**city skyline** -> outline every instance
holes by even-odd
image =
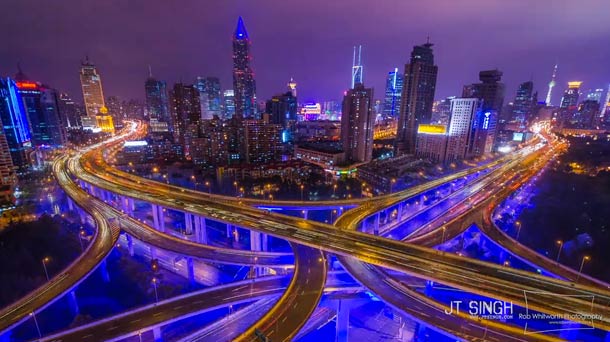
[[[9,37],[0,49],[0,73],[6,76],[14,75],[20,62],[25,73],[62,91],[66,91],[79,101],[78,62],[88,54],[104,76],[106,93],[124,98],[145,98],[140,83],[146,79],[150,63],[157,78],[171,84],[181,80],[187,83],[194,82],[197,76],[219,76],[223,90],[231,89],[231,36],[238,16],[243,14],[252,42],[253,68],[256,72],[258,101],[262,101],[283,90],[286,80],[292,77],[299,83],[300,101],[338,99],[349,88],[353,46],[362,44],[364,66],[367,70],[367,85],[376,89],[378,96],[383,92],[387,70],[404,65],[412,46],[423,43],[428,35],[434,44],[439,73],[436,99],[459,94],[462,86],[476,80],[474,76],[480,70],[497,68],[503,71],[508,94],[514,92],[520,83],[533,79],[535,90],[545,93],[555,62],[560,65],[552,103],[557,104],[568,81],[575,79],[584,80],[582,91],[607,87],[605,60],[610,56],[602,41],[610,23],[575,14],[598,5],[601,14],[608,5],[599,1],[550,7],[542,3],[530,4],[528,13],[519,12],[526,3],[522,1],[503,7],[502,11],[478,1],[469,1],[488,13],[488,17],[476,22],[469,18],[464,8],[449,4],[436,11],[423,3],[413,9],[416,20],[404,23],[389,17],[385,25],[375,25],[366,20],[352,20],[340,17],[341,8],[292,5],[258,9],[248,4],[230,7],[223,5],[212,6],[207,12],[197,10],[199,5],[186,5],[169,18],[170,22],[181,21],[172,27],[161,25],[150,27],[146,37],[132,25],[137,20],[153,19],[158,13],[143,8],[137,18],[122,13],[120,8],[98,4],[89,7],[75,4],[72,11],[62,15],[80,29],[69,32],[69,28],[50,15],[55,10],[52,4],[33,6],[19,4],[9,13],[18,14],[2,19],[7,25],[18,24],[23,32],[18,41]],[[400,13],[407,10],[399,2],[378,6],[363,3],[348,10],[354,14],[366,13],[366,18],[377,18],[391,8]],[[536,21],[507,31],[502,24],[517,14],[534,17]],[[13,21],[26,9],[39,14],[33,23]],[[471,20],[467,37],[450,25]],[[87,24],[92,15],[112,19],[93,28]],[[63,48],[61,59],[48,52],[53,46]],[[279,14],[286,13],[303,13],[287,21]],[[599,47],[594,55],[581,52],[589,46]],[[450,17],[446,24],[438,25],[434,22],[446,16],[449,11]],[[279,52],[272,48],[279,38],[284,50]],[[331,26],[345,28],[330,33],[323,28]],[[171,39],[170,35],[186,33],[183,39]],[[266,15],[278,16],[277,20],[267,21],[262,18]],[[153,44],[153,36],[168,44]],[[317,20],[314,31],[311,22],[308,18]],[[131,41],[139,41],[136,52]],[[45,29],[43,35],[36,31],[41,27]],[[497,26],[482,26],[493,21]],[[163,12],[161,3],[155,11]],[[120,29],[121,36],[111,34]],[[477,46],[476,54],[471,52],[473,46]],[[528,57],[528,64],[521,60]]]

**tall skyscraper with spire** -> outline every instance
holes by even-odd
[[[251,43],[242,18],[240,15],[233,38],[233,84],[235,107],[235,117],[241,119],[255,117],[256,113],[256,84],[254,78],[254,73],[250,65],[251,58],[250,49]]]
[[[556,84],[556,78],[558,66],[558,64],[555,64],[553,71],[552,77],[550,82],[549,83],[548,87],[548,91],[545,102],[547,106],[551,106],[552,96],[552,91]]]
[[[82,62],[80,73],[80,77],[83,95],[87,116],[94,117],[100,113],[101,108],[105,106],[103,91],[102,87],[101,78],[94,64],[90,62],[88,57],[86,57],[85,61]]]
[[[397,136],[395,144],[395,154],[414,154],[416,145],[417,129],[419,124],[426,124],[430,122],[432,113],[438,68],[434,63],[434,57],[432,48],[433,44],[428,41],[427,43],[414,47],[411,53],[410,61],[405,66],[400,112],[397,131]]]
[[[351,89],[354,89],[355,85],[359,83],[363,83],[363,72],[362,57],[361,53],[362,51],[362,47],[360,44],[358,47],[354,46],[353,57],[352,75],[351,82]]]
[[[153,76],[151,68],[149,66],[149,76],[145,83],[145,90],[146,104],[149,117],[168,124],[171,125],[171,118],[169,110],[169,103],[166,82],[161,80],[158,80]]]
[[[297,96],[297,84],[291,76],[290,80],[287,85],[289,91],[291,92],[292,96],[296,98]]]

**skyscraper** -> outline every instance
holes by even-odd
[[[292,96],[296,98],[297,96],[297,84],[291,76],[290,80],[287,85],[289,91],[291,92]]]
[[[572,81],[568,83],[568,89],[566,89],[562,98],[561,101],[560,107],[566,109],[576,109],[578,102],[580,94],[580,87],[582,83],[581,81]]]
[[[556,84],[556,77],[558,66],[559,65],[555,64],[552,75],[551,81],[550,81],[548,86],[548,90],[545,103],[546,103],[547,106],[551,106],[552,96],[552,91]]]
[[[373,140],[373,136],[375,117],[372,106],[373,92],[373,88],[365,88],[363,84],[357,83],[354,89],[350,89],[345,96],[343,100],[341,124],[341,134],[343,149],[347,160],[354,163],[367,162],[372,161]]]
[[[469,98],[478,98],[484,101],[482,105],[484,111],[495,111],[496,113],[500,113],[503,105],[505,92],[505,85],[501,81],[503,73],[497,69],[495,70],[491,70],[481,71],[479,74],[480,83],[476,83],[464,86],[463,95],[462,97]]]
[[[166,83],[165,81],[158,80],[153,77],[152,72],[149,72],[149,76],[145,83],[145,99],[149,118],[164,122],[171,124],[171,120],[169,108],[169,104]]]
[[[609,84],[608,89],[606,95],[603,102],[601,104],[601,116],[603,116],[605,121],[608,121],[608,117],[610,116],[610,86]]]
[[[383,115],[386,117],[397,118],[399,113],[401,104],[401,98],[403,86],[403,76],[398,70],[398,68],[393,69],[395,70],[389,72],[386,81],[385,95],[383,107]]]
[[[215,115],[220,117],[221,113],[220,80],[216,77],[198,77],[197,80],[196,85],[200,93],[200,99],[202,118],[206,120],[211,120]]]
[[[67,141],[65,128],[67,120],[62,120],[58,104],[58,98],[55,90],[31,80],[20,70],[15,77],[17,87],[22,98],[27,115],[31,133],[32,144],[36,146],[45,145],[64,145]]]
[[[269,121],[273,124],[280,124],[284,129],[288,129],[293,126],[297,119],[297,100],[290,91],[285,93],[286,94],[276,95],[266,102],[266,111],[270,116]]]
[[[281,136],[282,126],[269,122],[269,118],[268,114],[264,114],[262,120],[243,120],[245,137],[245,155],[246,163],[253,164],[264,164],[280,160],[282,151]]]
[[[395,154],[414,154],[416,146],[417,128],[418,124],[425,124],[430,123],[435,90],[438,68],[434,63],[434,57],[432,47],[434,45],[428,42],[426,44],[415,46],[411,54],[410,61],[405,66],[400,112],[395,149]]]
[[[250,63],[252,58],[250,54],[250,47],[251,43],[242,18],[240,15],[233,38],[233,86],[235,102],[235,115],[238,119],[255,117],[256,113],[256,84],[254,78],[254,73],[251,68]]]
[[[601,88],[597,88],[599,89],[591,90],[587,93],[586,98],[588,100],[592,100],[597,102],[600,103],[602,102],[602,98],[604,91],[605,90]]]
[[[75,103],[67,93],[60,93],[58,100],[59,110],[62,116],[66,121],[66,128],[76,128],[81,126],[80,120],[84,113],[82,106]]]
[[[15,168],[12,161],[10,150],[6,136],[3,130],[0,129],[0,199],[4,202],[11,202],[13,199],[14,188],[17,182],[17,178],[15,172]]]
[[[223,118],[226,119],[230,119],[234,117],[235,113],[235,100],[234,91],[231,89],[227,90],[225,90],[223,94]]]
[[[99,114],[101,108],[105,106],[103,91],[102,87],[101,78],[94,64],[91,64],[87,56],[85,60],[81,63],[80,77],[86,112],[88,116],[93,117]]]
[[[513,105],[512,121],[516,122],[523,127],[531,115],[533,108],[537,101],[534,97],[533,90],[533,81],[529,81],[520,84],[517,91]]]
[[[170,93],[173,136],[175,142],[182,146],[184,156],[189,159],[192,139],[198,137],[200,127],[201,115],[200,98],[198,89],[193,85],[187,85],[180,83],[176,83]]]
[[[355,86],[355,85],[359,83],[363,83],[363,68],[361,56],[362,47],[360,44],[358,47],[354,46],[352,68],[351,87],[352,90]]]
[[[31,142],[30,129],[24,104],[17,87],[14,81],[9,78],[0,79],[0,117],[10,152],[13,164],[17,169],[18,173],[24,173],[28,171],[29,165],[28,154],[31,149]]]
[[[471,146],[473,138],[472,129],[477,114],[481,112],[481,101],[477,98],[456,98],[451,100],[451,117],[449,123],[445,161],[450,162],[461,160],[465,158]]]

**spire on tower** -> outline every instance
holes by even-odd
[[[153,78],[152,69],[150,63],[148,66],[149,74],[149,78]]]
[[[248,34],[246,30],[245,25],[241,16],[239,16],[237,26],[235,32],[234,38],[237,39],[248,39]]]
[[[550,106],[551,104],[552,96],[552,92],[553,88],[556,84],[556,78],[558,66],[558,64],[556,63],[553,70],[551,81],[549,82],[547,96],[545,102],[547,106]]]

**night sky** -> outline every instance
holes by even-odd
[[[554,62],[559,62],[558,86],[553,100],[556,105],[568,80],[583,80],[583,89],[607,87],[610,80],[610,0],[349,0],[255,0],[241,1],[219,0],[112,0],[94,1],[72,0],[4,0],[0,14],[2,37],[0,41],[0,76],[14,76],[19,61],[29,77],[68,92],[76,99],[82,99],[78,75],[80,61],[86,54],[97,65],[102,75],[105,95],[143,99],[143,84],[151,64],[156,77],[172,83],[176,81],[192,82],[196,76],[219,76],[223,89],[231,88],[231,37],[239,15],[243,16],[251,39],[259,101],[283,91],[290,76],[297,80],[300,101],[338,99],[349,85],[353,44],[363,44],[364,84],[375,87],[376,98],[382,98],[385,74],[396,66],[402,71],[413,45],[425,43],[427,35],[431,37],[439,70],[436,98],[460,94],[462,85],[477,81],[478,71],[496,67],[502,70],[507,87],[507,99],[512,100],[518,83],[532,79],[543,100]]]

